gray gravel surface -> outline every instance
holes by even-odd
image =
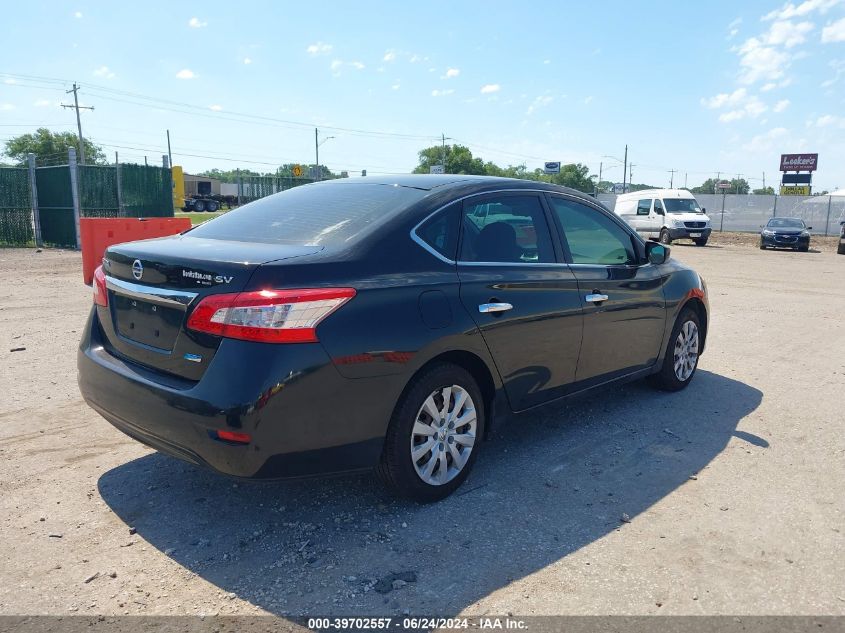
[[[702,272],[708,282],[713,312],[708,348],[691,388],[676,394],[656,393],[640,382],[549,407],[504,426],[484,445],[474,472],[456,495],[439,504],[423,506],[393,500],[367,475],[275,483],[237,483],[158,454],[123,436],[82,403],[75,383],[75,351],[90,304],[90,290],[81,283],[79,254],[59,251],[0,250],[0,474],[0,614],[441,614],[845,614],[843,394],[845,390],[845,257],[828,253],[765,252],[739,245],[688,247],[678,244],[671,254]]]

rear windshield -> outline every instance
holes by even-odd
[[[327,183],[320,185],[304,185],[261,199],[229,212],[192,230],[189,234],[194,237],[225,240],[302,245],[341,246],[359,238],[424,196],[428,192],[392,185],[337,183]]]
[[[664,198],[663,200],[665,208],[668,213],[702,213],[702,212],[695,199],[687,198]]]

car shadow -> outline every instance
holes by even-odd
[[[640,382],[548,407],[503,424],[483,447],[473,473],[453,496],[437,504],[421,505],[393,499],[368,475],[265,483],[237,482],[154,453],[107,471],[98,481],[99,494],[112,510],[142,538],[176,562],[221,589],[277,615],[396,614],[454,614],[513,581],[533,573],[598,540],[633,519],[683,485],[707,485],[692,479],[724,449],[732,437],[765,449],[767,440],[736,430],[738,423],[761,403],[762,392],[738,381],[700,369],[689,389],[674,394],[655,392]]]

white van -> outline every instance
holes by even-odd
[[[673,240],[685,238],[691,239],[698,246],[705,246],[712,230],[710,219],[699,205],[692,193],[683,189],[651,189],[620,195],[616,198],[614,212],[645,238],[658,238],[663,244],[670,244]]]

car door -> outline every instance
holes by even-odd
[[[540,193],[515,191],[474,196],[463,201],[461,220],[461,236],[457,266],[461,301],[479,328],[503,380],[505,391],[513,409],[521,410],[561,395],[574,381],[581,341],[583,316],[578,282],[554,245],[549,226],[549,216]]]
[[[637,200],[636,213],[632,227],[639,232],[648,232],[654,230],[652,227],[652,200],[651,198]]]
[[[659,234],[665,223],[665,208],[660,198],[654,200],[653,209],[650,219],[650,232],[654,232]]]
[[[576,376],[578,383],[600,382],[654,365],[660,351],[666,318],[663,285],[666,275],[659,267],[646,263],[641,243],[626,226],[604,211],[574,198],[556,194],[548,194],[553,217],[559,231],[565,255],[578,282],[584,314],[583,336]]]

